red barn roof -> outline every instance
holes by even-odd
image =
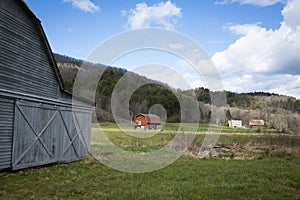
[[[264,120],[258,119],[254,119],[256,120],[251,120],[249,124],[251,126],[264,126]]]
[[[161,120],[159,116],[152,114],[143,114],[141,113],[136,116],[136,117],[140,115],[144,116],[146,119],[148,124],[161,124]]]

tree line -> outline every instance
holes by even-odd
[[[179,102],[184,102],[191,105],[196,99],[199,110],[200,120],[196,115],[185,117],[192,122],[199,122],[206,123],[211,122],[212,114],[211,96],[218,95],[219,91],[210,91],[209,89],[201,87],[194,90],[182,91],[169,87],[167,84],[151,80],[144,77],[121,68],[117,68],[100,65],[96,65],[68,57],[55,54],[60,71],[63,77],[66,89],[72,92],[72,90],[76,75],[82,64],[91,65],[92,67],[105,68],[97,86],[97,90],[95,98],[96,106],[95,112],[97,116],[97,120],[101,122],[114,122],[112,114],[111,103],[111,97],[116,85],[125,73],[128,80],[122,87],[129,84],[142,83],[148,83],[136,89],[132,94],[129,101],[129,112],[132,117],[140,113],[148,113],[150,108],[154,105],[159,104],[163,106],[167,115],[167,121],[172,122],[180,122],[182,113],[182,108]],[[228,91],[221,91],[226,94],[227,104],[221,109],[224,111],[226,119],[222,123],[226,124],[226,120],[234,118],[241,119],[247,124],[253,118],[261,118],[267,121],[267,125],[272,128],[275,128],[281,131],[294,130],[298,129],[295,124],[299,124],[300,105],[300,101],[296,98],[278,95],[273,93],[260,92],[244,93],[236,93]],[[220,123],[219,120],[213,123]],[[289,120],[282,120],[289,118]]]

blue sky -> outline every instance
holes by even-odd
[[[152,0],[131,1],[117,0],[112,1],[104,0],[25,0],[31,9],[41,21],[53,51],[61,54],[84,59],[102,42],[115,35],[125,31],[148,27],[157,27],[170,29],[186,35],[202,46],[215,65],[222,79],[224,89],[238,92],[263,91],[289,95],[300,98],[300,41],[300,16],[296,13],[300,13],[300,5],[299,0],[177,0],[170,1]],[[191,87],[205,86],[205,82],[198,76],[190,70],[184,71],[186,63],[169,55],[160,55],[156,52],[148,51],[153,62],[170,66],[185,78]],[[114,64],[125,68],[134,71],[134,67],[152,61],[140,59],[143,54],[137,54],[122,58]],[[160,62],[163,57],[167,58],[168,62]],[[162,75],[159,81],[164,81]]]

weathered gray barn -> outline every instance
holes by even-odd
[[[0,169],[10,168],[17,169],[59,162],[68,162],[80,159],[87,156],[90,150],[90,142],[91,104],[86,101],[72,95],[64,90],[63,82],[39,19],[35,16],[22,0],[0,0]],[[72,107],[72,97],[77,99],[76,105]]]

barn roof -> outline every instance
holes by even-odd
[[[152,124],[161,124],[161,120],[159,116],[152,114],[145,114],[141,113],[138,115],[137,116],[141,115],[145,117],[147,121],[147,123]]]
[[[31,10],[27,4],[24,0],[17,0],[17,2],[19,2],[24,9],[35,22],[40,32],[41,37],[45,45],[47,53],[50,59],[51,66],[55,74],[57,80],[59,84],[60,89],[68,95],[70,95],[80,100],[88,103],[92,105],[96,103],[92,102],[89,100],[82,97],[77,96],[65,90],[65,88],[62,76],[60,72],[56,62],[52,51],[50,45],[48,41],[40,20],[37,17]]]
[[[30,8],[25,1],[26,0],[21,0],[21,3],[23,3],[23,6],[26,7],[27,11],[31,16],[35,18],[39,21],[40,21],[33,12]]]
[[[264,124],[264,120],[258,119],[253,119],[255,120],[251,120],[249,123],[250,126],[263,126]]]

